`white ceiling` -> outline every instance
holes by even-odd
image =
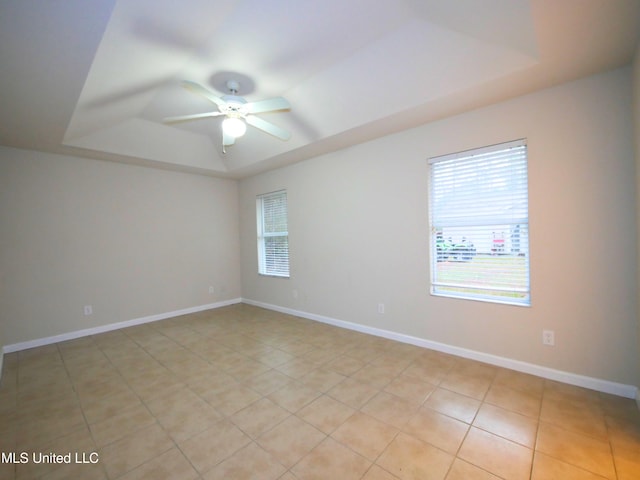
[[[90,0],[3,0],[0,4],[0,144],[10,146],[238,178],[291,163],[508,98],[630,63],[640,40],[640,0],[360,0]],[[163,117],[214,111],[214,104],[180,87],[182,79],[197,82],[221,96],[227,79],[239,80],[241,93],[249,102],[282,95],[292,104],[292,111],[262,114],[265,119],[290,131],[293,137],[285,142],[252,128],[222,154],[219,117],[174,124],[163,124]]]

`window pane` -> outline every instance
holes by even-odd
[[[258,242],[258,254],[259,274],[289,277],[289,269],[287,207],[287,196],[285,191],[281,191],[257,196],[257,220]]]
[[[432,293],[469,298],[524,304],[530,304],[527,169],[526,145],[521,141],[515,143],[442,157],[431,160]]]
[[[264,222],[264,229],[265,233],[282,232],[287,232],[287,201],[286,194],[279,194],[277,195],[268,195],[263,198]]]
[[[266,270],[269,274],[280,275],[288,275],[289,271],[288,246],[288,238],[283,236],[278,236],[274,237],[265,237],[265,258]]]

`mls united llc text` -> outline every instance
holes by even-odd
[[[96,452],[70,452],[62,454],[51,452],[47,453],[39,452],[0,452],[0,459],[2,464],[25,464],[29,463],[40,464],[69,464],[73,463],[80,464],[94,464],[99,462],[99,454]]]

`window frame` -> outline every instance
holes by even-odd
[[[435,156],[428,159],[429,173],[429,211],[430,293],[435,296],[472,300],[529,307],[531,303],[531,279],[530,256],[528,171],[529,165],[527,139],[521,139],[467,150],[451,154]],[[454,207],[448,207],[449,219],[447,223],[442,220],[448,216],[444,212],[441,217],[433,218],[436,209],[434,167],[438,162],[482,162],[481,156],[502,153],[512,149],[517,149],[510,160],[509,168],[515,171],[519,161],[524,173],[519,173],[517,178],[521,182],[514,191],[514,198],[524,198],[524,203],[518,204],[516,200],[512,200],[512,209],[522,212],[511,217],[504,213],[493,216],[489,214],[480,216],[476,213],[457,215],[455,220],[451,220],[451,213],[464,204],[456,205],[457,201],[453,200]],[[511,232],[517,231],[517,245],[511,236],[511,257],[524,257],[522,262],[525,269],[523,288],[514,280],[508,286],[498,287],[491,283],[447,283],[442,277],[438,278],[440,264],[449,258],[442,258],[444,230],[478,231],[478,235],[484,235],[485,244],[489,242],[490,227],[499,225],[512,227]],[[483,172],[473,184],[478,186],[479,191],[482,180],[487,181],[493,171],[489,170],[489,174]],[[466,261],[476,256],[476,247],[471,243]],[[517,151],[524,152],[524,168],[521,160],[517,160]],[[485,267],[478,265],[477,269],[472,271],[482,272]],[[501,256],[506,254],[494,253],[492,248],[490,255]],[[510,197],[504,193],[503,198]],[[479,200],[482,195],[478,193]],[[441,212],[446,210],[439,208]],[[515,244],[517,249],[513,250]]]
[[[288,198],[286,189],[261,194],[256,196],[257,243],[258,263],[258,271],[259,275],[272,277],[285,278],[290,278],[289,250],[288,241]],[[286,222],[286,231],[281,231],[269,232],[265,231],[265,200],[283,196],[284,200],[284,211]],[[283,269],[270,269],[266,244],[269,238],[286,238],[286,253],[284,257],[286,260],[286,271]]]

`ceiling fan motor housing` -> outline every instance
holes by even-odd
[[[226,95],[221,97],[227,104],[220,108],[220,110],[227,114],[231,114],[236,113],[241,114],[241,107],[248,102],[242,97],[234,95]]]

